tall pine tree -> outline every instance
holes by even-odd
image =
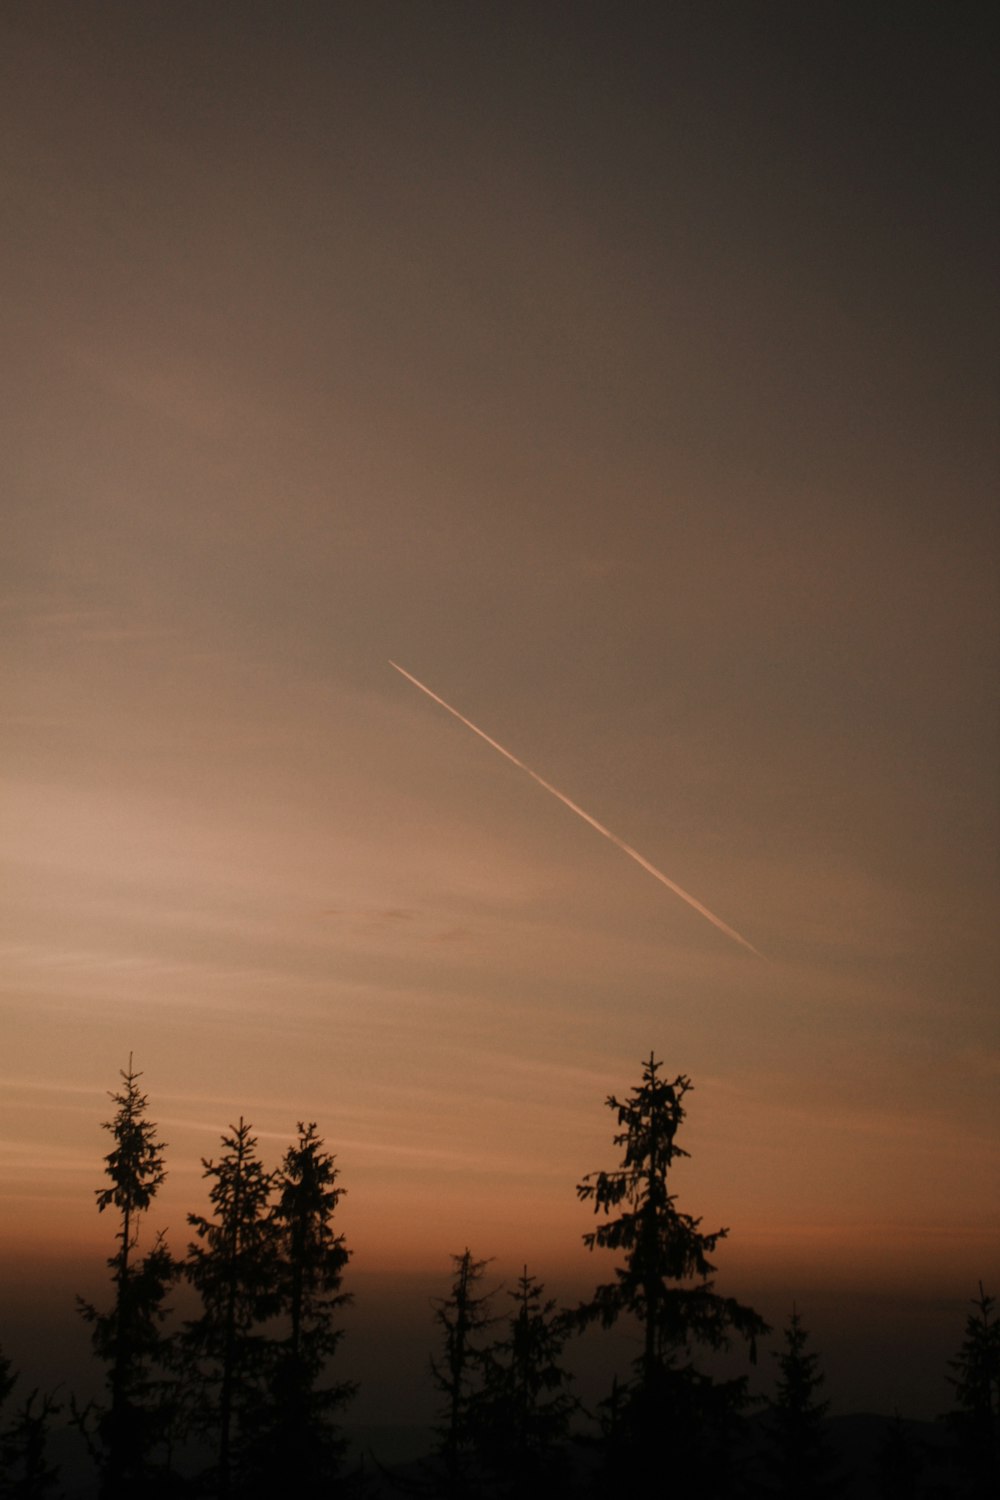
[[[577,1310],[581,1324],[599,1321],[608,1327],[624,1314],[637,1319],[643,1342],[629,1385],[617,1393],[611,1463],[642,1471],[666,1450],[674,1480],[700,1477],[718,1496],[726,1493],[731,1431],[746,1399],[746,1378],[717,1382],[694,1366],[695,1348],[727,1349],[735,1335],[746,1341],[755,1360],[757,1338],[769,1329],[754,1309],[716,1293],[711,1277],[715,1267],[709,1258],[728,1231],[701,1232],[699,1220],[678,1209],[667,1178],[676,1159],[688,1155],[674,1139],[686,1113],[682,1102],[692,1086],[685,1074],[668,1081],[660,1076],[661,1065],[651,1053],[638,1087],[623,1101],[611,1095],[607,1101],[621,1127],[613,1142],[624,1151],[620,1167],[588,1174],[577,1187],[578,1196],[606,1217],[584,1240],[588,1248],[619,1252],[614,1281],[598,1286],[592,1299]]]
[[[484,1336],[494,1321],[491,1310],[491,1294],[479,1290],[489,1261],[476,1261],[467,1247],[461,1256],[453,1256],[454,1277],[449,1296],[434,1302],[434,1319],[441,1331],[441,1356],[430,1361],[433,1380],[443,1399],[437,1433],[437,1455],[443,1472],[438,1493],[448,1500],[461,1500],[473,1493],[478,1410],[482,1398],[486,1352]]]
[[[270,1212],[274,1274],[274,1311],[281,1320],[281,1332],[270,1339],[266,1352],[267,1389],[253,1424],[251,1494],[271,1497],[286,1487],[290,1474],[295,1476],[295,1494],[305,1500],[332,1493],[346,1445],[336,1426],[339,1412],[356,1391],[353,1382],[329,1380],[329,1366],[343,1336],[337,1319],[353,1297],[340,1289],[350,1253],[333,1226],[334,1213],[344,1190],[336,1186],[338,1171],[314,1125],[299,1124],[297,1143],[288,1149],[274,1180],[275,1200]]]
[[[221,1140],[225,1151],[217,1162],[203,1159],[204,1175],[211,1183],[209,1196],[214,1218],[191,1214],[187,1217],[198,1238],[189,1247],[183,1272],[200,1297],[201,1314],[187,1324],[182,1338],[190,1376],[200,1393],[201,1426],[214,1442],[215,1464],[210,1479],[219,1500],[226,1500],[241,1484],[248,1465],[243,1460],[246,1440],[252,1437],[251,1414],[259,1410],[268,1371],[268,1347],[263,1325],[277,1312],[277,1257],[273,1223],[268,1211],[272,1179],[257,1155],[257,1141],[243,1117]]]
[[[101,1465],[101,1493],[105,1500],[117,1500],[138,1483],[149,1484],[156,1469],[151,1457],[169,1421],[158,1371],[169,1355],[161,1326],[166,1316],[165,1299],[175,1274],[172,1260],[160,1236],[146,1254],[138,1258],[139,1225],[166,1176],[163,1163],[164,1143],[157,1139],[157,1127],[145,1118],[148,1101],[138,1086],[141,1074],[134,1069],[130,1054],[128,1069],[121,1072],[124,1087],[110,1095],[117,1112],[102,1126],[112,1134],[114,1145],[104,1160],[110,1186],[96,1191],[98,1211],[118,1211],[117,1248],[108,1261],[114,1288],[113,1308],[104,1313],[80,1298],[77,1305],[85,1319],[93,1324],[92,1342],[98,1357],[108,1365],[109,1406],[99,1414],[92,1443]]]

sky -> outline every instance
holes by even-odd
[[[556,1290],[610,1275],[580,1244],[591,1218],[573,1191],[584,1172],[616,1164],[606,1095],[627,1093],[650,1052],[693,1080],[678,1204],[732,1231],[719,1253],[720,1289],[750,1296],[779,1324],[794,1297],[832,1345],[845,1329],[904,1327],[913,1351],[956,1347],[977,1280],[1000,1284],[998,1244],[998,525],[995,38],[981,4],[550,3],[37,0],[5,7],[0,86],[3,308],[3,925],[0,1247],[22,1319],[45,1302],[44,1277],[99,1274],[112,1227],[95,1212],[111,1090],[132,1052],[165,1141],[169,1176],[149,1223],[182,1249],[188,1212],[204,1209],[201,1161],[242,1113],[275,1163],[302,1120],[315,1120],[342,1169],[342,1224],[371,1304],[387,1285],[439,1274],[466,1245],[509,1275],[527,1261]],[[743,948],[390,667],[398,663],[748,940]],[[946,1400],[886,1364],[863,1392],[883,1409]]]

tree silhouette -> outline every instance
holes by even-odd
[[[973,1311],[967,1315],[965,1337],[956,1358],[948,1363],[956,1375],[948,1377],[955,1390],[957,1406],[947,1420],[957,1442],[959,1460],[969,1497],[994,1496],[1000,1489],[1000,1325],[995,1314],[996,1300],[986,1294],[980,1281],[978,1298],[973,1299]]]
[[[200,1392],[201,1426],[216,1437],[214,1484],[220,1500],[226,1500],[233,1488],[238,1440],[246,1435],[245,1415],[259,1407],[268,1353],[260,1325],[277,1311],[275,1234],[267,1211],[272,1181],[256,1154],[257,1141],[243,1117],[222,1139],[225,1151],[217,1163],[203,1158],[204,1176],[213,1182],[209,1194],[216,1218],[188,1214],[198,1240],[190,1245],[183,1273],[201,1297],[202,1313],[186,1325],[183,1338],[190,1374]]]
[[[443,1494],[449,1500],[459,1500],[470,1493],[472,1462],[476,1445],[477,1405],[481,1401],[486,1353],[481,1337],[492,1324],[491,1295],[477,1291],[489,1262],[475,1260],[468,1248],[459,1256],[453,1256],[454,1277],[449,1297],[434,1301],[434,1316],[443,1336],[441,1358],[430,1360],[434,1383],[444,1398],[440,1422],[436,1430],[438,1438],[437,1453],[443,1465]]]
[[[633,1381],[618,1393],[612,1461],[635,1461],[639,1470],[665,1448],[671,1455],[671,1474],[676,1478],[697,1474],[718,1494],[725,1493],[730,1431],[746,1398],[746,1378],[717,1382],[695,1368],[693,1348],[724,1349],[735,1334],[749,1343],[751,1359],[756,1358],[756,1341],[769,1327],[752,1308],[716,1294],[711,1276],[715,1268],[709,1258],[728,1231],[701,1232],[700,1220],[678,1210],[667,1179],[674,1161],[688,1154],[674,1140],[685,1115],[683,1100],[693,1085],[684,1074],[668,1082],[659,1076],[661,1065],[652,1054],[643,1067],[642,1082],[623,1102],[611,1095],[607,1101],[622,1128],[613,1139],[625,1151],[619,1168],[588,1174],[577,1187],[578,1196],[607,1218],[583,1238],[588,1247],[621,1252],[613,1282],[598,1286],[592,1299],[577,1310],[578,1322],[611,1325],[624,1313],[637,1318],[642,1330],[642,1351],[634,1364]]]
[[[54,1489],[59,1480],[59,1467],[49,1463],[47,1451],[49,1422],[62,1409],[52,1394],[43,1394],[36,1388],[31,1392],[0,1436],[0,1500],[41,1500]],[[3,1384],[3,1374],[0,1368],[0,1392]]]
[[[790,1320],[784,1331],[785,1347],[775,1355],[779,1368],[775,1397],[769,1404],[767,1425],[771,1443],[768,1466],[771,1477],[771,1493],[794,1500],[808,1494],[819,1500],[840,1493],[844,1485],[835,1477],[836,1460],[828,1441],[825,1426],[829,1403],[817,1398],[824,1381],[818,1353],[807,1351],[808,1335],[794,1304]]]
[[[270,1212],[276,1313],[286,1321],[286,1337],[272,1339],[266,1349],[267,1393],[252,1424],[252,1493],[270,1496],[280,1491],[294,1473],[296,1494],[304,1498],[328,1494],[338,1472],[345,1445],[335,1426],[336,1413],[356,1392],[353,1382],[325,1384],[322,1377],[344,1334],[335,1324],[338,1315],[353,1298],[340,1290],[349,1255],[342,1235],[335,1234],[331,1220],[344,1190],[335,1186],[338,1175],[333,1156],[325,1151],[314,1124],[298,1124],[298,1142],[287,1151],[274,1181],[276,1199]]]
[[[515,1302],[502,1334],[485,1350],[483,1391],[474,1416],[476,1442],[487,1466],[498,1478],[510,1495],[554,1494],[566,1488],[567,1463],[563,1445],[576,1402],[569,1392],[570,1375],[559,1362],[570,1330],[566,1318],[556,1311],[556,1301],[544,1297],[544,1288],[524,1267],[515,1289],[507,1293]]]
[[[160,1328],[166,1316],[164,1301],[174,1277],[174,1264],[160,1236],[148,1253],[136,1262],[140,1221],[166,1177],[163,1162],[164,1143],[156,1139],[156,1126],[145,1118],[148,1100],[139,1087],[140,1073],[134,1070],[131,1053],[127,1070],[122,1070],[123,1089],[109,1095],[118,1108],[113,1118],[103,1124],[116,1143],[105,1159],[109,1187],[95,1191],[99,1212],[112,1208],[118,1211],[117,1249],[108,1261],[114,1287],[114,1305],[107,1313],[78,1298],[80,1314],[93,1325],[92,1343],[97,1356],[108,1365],[109,1408],[96,1417],[96,1451],[102,1470],[101,1493],[108,1500],[116,1500],[128,1489],[150,1477],[150,1454],[162,1437],[167,1418],[155,1372],[167,1360],[167,1347]],[[86,1426],[86,1413],[79,1420]]]

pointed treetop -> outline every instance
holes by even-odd
[[[112,1133],[116,1146],[105,1158],[107,1176],[111,1178],[112,1187],[95,1191],[99,1212],[113,1205],[124,1213],[147,1210],[154,1195],[165,1179],[162,1153],[166,1143],[156,1139],[156,1126],[143,1118],[148,1104],[147,1096],[140,1091],[138,1082],[142,1074],[134,1069],[130,1052],[128,1070],[119,1070],[124,1086],[119,1092],[109,1092],[109,1096],[118,1108],[113,1120],[103,1122],[102,1127]]]

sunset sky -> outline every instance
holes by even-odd
[[[168,1148],[169,1179],[149,1223],[183,1249],[188,1209],[203,1210],[200,1161],[242,1112],[275,1161],[302,1120],[316,1120],[343,1171],[343,1222],[359,1279],[440,1273],[466,1244],[507,1274],[525,1259],[557,1290],[610,1274],[580,1243],[591,1219],[573,1192],[583,1172],[615,1164],[606,1094],[628,1092],[650,1051],[693,1079],[679,1205],[733,1231],[720,1252],[720,1289],[747,1293],[778,1323],[796,1295],[831,1325],[836,1297],[881,1299],[954,1346],[979,1277],[998,1291],[998,926],[997,125],[983,4],[624,3],[25,0],[5,7],[0,68],[3,307],[3,962],[0,1122],[0,1247],[24,1314],[39,1264],[100,1266],[113,1227],[94,1212],[111,1090],[131,1049]],[[394,659],[748,939],[759,958],[727,937],[392,669]],[[890,1411],[906,1381],[871,1393]]]

